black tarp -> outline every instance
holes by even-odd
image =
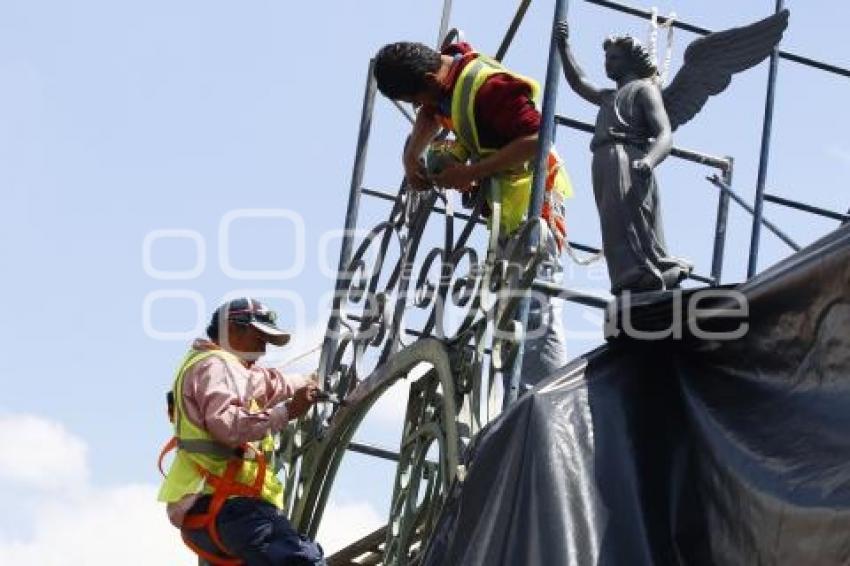
[[[424,560],[425,565],[689,565],[850,565],[850,226],[846,226],[738,288],[749,301],[749,331],[740,340],[700,340],[687,333],[681,340],[641,341],[620,338],[575,361],[515,404],[479,436],[468,454],[467,479],[453,486]],[[710,316],[706,323],[721,328],[729,321]]]

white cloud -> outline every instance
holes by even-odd
[[[175,566],[195,566],[196,559],[183,545],[177,532],[168,522],[162,505],[156,501],[157,485],[128,485],[113,487],[96,487],[88,483],[87,447],[84,441],[70,433],[59,423],[35,416],[22,414],[3,414],[0,418],[0,474],[3,489],[11,491],[3,498],[27,506],[14,510],[19,522],[27,521],[32,524],[14,524],[15,533],[0,531],[0,564],[23,566],[113,566],[118,563],[130,566],[149,566],[153,564]],[[26,497],[16,497],[21,491]]]
[[[327,557],[328,556],[374,531],[385,523],[378,513],[369,503],[361,501],[338,503],[331,500],[324,511],[322,521],[318,533],[317,540],[322,546]]]
[[[88,489],[72,498],[44,500],[37,504],[34,515],[33,533],[24,540],[0,537],[0,564],[35,566],[66,566],[70,564],[85,566],[113,566],[118,563],[129,566],[148,566],[152,564],[195,566],[197,559],[183,546],[178,533],[168,522],[162,505],[156,501],[156,487],[149,485],[128,485],[119,487],[99,489]]]
[[[84,442],[70,433],[60,424],[31,415],[21,414],[1,414],[0,419],[0,480],[17,483],[25,487],[44,490],[75,489],[85,485],[89,472],[86,460],[87,448]]]
[[[0,563],[19,566],[113,566],[119,563],[123,566],[196,566],[197,558],[183,545],[178,532],[167,520],[163,505],[156,500],[158,486],[141,484],[100,487],[88,483],[87,446],[83,440],[69,432],[59,423],[32,415],[4,414],[0,419],[0,475],[10,493],[3,494],[7,503],[15,502],[17,522],[13,532],[4,532],[0,522]],[[325,512],[318,539],[329,555],[380,527],[384,522],[379,514],[367,501],[331,501]],[[24,466],[9,455],[23,455]],[[25,491],[26,497],[15,498],[16,491]],[[21,450],[21,446],[38,449]]]

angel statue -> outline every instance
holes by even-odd
[[[591,83],[576,62],[569,44],[569,29],[566,22],[557,22],[555,34],[567,81],[578,95],[599,107],[591,148],[592,154],[592,180],[595,198],[600,217],[603,247],[611,281],[611,292],[663,290],[673,288],[690,273],[691,264],[668,254],[662,230],[657,184],[653,171],[668,155],[672,147],[672,131],[693,118],[703,107],[709,96],[722,92],[729,85],[732,74],[751,68],[766,58],[779,42],[788,23],[789,12],[785,10],[748,26],[711,34],[691,42],[685,53],[684,64],[668,87],[660,89],[657,67],[646,47],[631,36],[609,37],[604,43],[606,75],[616,83],[615,89],[601,89]]]

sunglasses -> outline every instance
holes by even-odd
[[[262,312],[244,311],[231,311],[228,316],[229,320],[243,324],[247,324],[254,321],[273,325],[277,322],[277,314],[273,311]]]

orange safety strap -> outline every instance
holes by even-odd
[[[243,566],[244,562],[238,559],[230,558],[224,558],[206,551],[188,539],[185,533],[181,531],[181,537],[188,548],[197,555],[213,566]]]
[[[186,516],[183,525],[183,529],[206,529],[213,542],[226,557],[217,556],[205,551],[187,539],[185,533],[181,534],[184,542],[191,550],[215,566],[241,566],[243,562],[234,558],[230,558],[231,554],[221,540],[217,527],[216,518],[227,499],[236,496],[256,498],[260,497],[267,467],[265,455],[247,444],[242,449],[252,448],[255,452],[258,465],[256,477],[252,485],[243,484],[235,479],[237,474],[243,463],[244,459],[230,460],[223,476],[218,476],[197,464],[198,471],[214,491],[207,512]]]
[[[168,453],[176,448],[178,443],[178,438],[175,436],[168,440],[161,450],[158,459],[158,466],[159,470],[163,476],[167,476],[166,475],[163,469],[163,461],[165,457]]]
[[[545,186],[544,201],[541,213],[541,216],[551,227],[556,240],[558,251],[563,250],[566,240],[566,225],[565,218],[560,214],[555,212],[551,204],[556,178],[562,162],[551,151],[548,156],[547,165],[547,174]]]
[[[563,250],[566,239],[566,226],[565,221],[561,215],[553,212],[550,202],[544,202],[541,214],[541,216],[547,223],[550,227],[555,238],[557,246],[559,252]]]
[[[545,191],[550,191],[553,189],[558,171],[561,163],[551,151],[548,156],[547,165],[547,174],[545,186]]]

